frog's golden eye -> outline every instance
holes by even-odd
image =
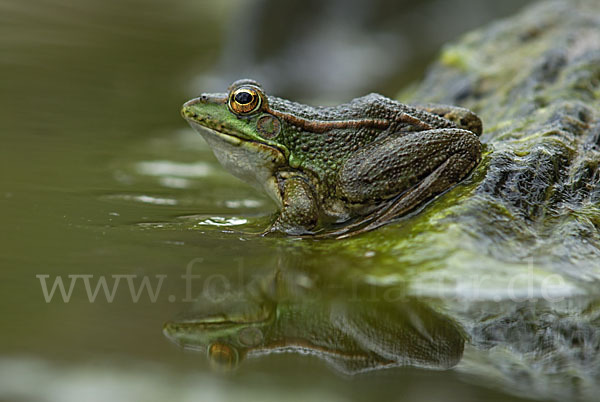
[[[247,87],[243,87],[232,91],[230,95],[228,104],[231,111],[237,114],[245,115],[252,113],[256,111],[260,108],[261,104],[261,98],[257,90],[253,88]]]
[[[212,367],[219,370],[230,370],[236,367],[238,362],[238,354],[236,349],[224,343],[217,343],[219,342],[211,344],[208,348],[208,357]]]

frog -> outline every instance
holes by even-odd
[[[342,238],[372,230],[413,212],[466,178],[481,160],[482,146],[479,137],[482,132],[482,121],[474,112],[462,107],[446,105],[407,105],[374,92],[336,106],[310,106],[267,94],[260,83],[251,79],[241,79],[232,83],[225,93],[205,93],[186,102],[181,109],[181,115],[206,141],[223,167],[234,175],[264,192],[276,202],[279,211],[264,235],[279,233],[294,236],[331,236]]]
[[[287,267],[282,271],[278,270],[254,277],[252,282],[239,288],[233,287],[217,299],[204,293],[184,312],[163,325],[163,333],[167,339],[184,349],[201,353],[206,357],[211,368],[219,372],[230,372],[240,368],[245,360],[283,353],[293,353],[312,356],[322,360],[336,372],[346,375],[354,375],[406,366],[434,369],[450,369],[462,359],[466,337],[459,325],[427,304],[411,296],[395,300],[388,295],[404,292],[396,285],[382,287],[358,282],[347,288],[319,274],[295,271]]]

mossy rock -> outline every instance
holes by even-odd
[[[597,292],[600,274],[600,4],[597,0],[543,2],[525,9],[522,13],[472,32],[444,48],[438,61],[430,68],[421,84],[399,95],[403,102],[416,104],[439,103],[463,106],[475,111],[483,119],[484,131],[481,139],[485,147],[483,160],[470,177],[410,216],[366,234],[342,241],[320,241],[304,247],[308,252],[332,256],[331,266],[339,268],[340,276],[382,284],[403,283],[413,294],[431,296],[488,297],[500,300],[510,298],[514,287],[535,297],[543,297],[544,286],[551,282],[555,285],[552,290],[567,296]],[[530,271],[532,278],[521,282],[514,277]],[[340,263],[342,256],[347,256],[347,263]],[[326,257],[315,258],[320,262]]]
[[[433,206],[429,216],[421,222],[425,231],[414,237],[446,251],[439,267],[432,270],[430,285],[441,276],[457,286],[470,281],[471,300],[443,300],[444,308],[468,330],[471,347],[466,350],[460,370],[485,377],[488,382],[520,395],[553,400],[596,400],[600,378],[600,317],[598,284],[600,270],[600,1],[543,1],[516,16],[468,34],[456,43],[445,47],[439,60],[428,73],[423,83],[402,99],[410,102],[459,104],[478,112],[484,123],[483,141],[487,148],[486,156],[465,190],[456,189],[447,194],[446,210]],[[562,285],[551,298],[543,281],[553,276]],[[491,294],[477,286],[487,281]],[[518,276],[523,282],[521,287],[515,285]],[[418,245],[417,253],[427,248]]]
[[[439,60],[429,71],[423,83],[415,89],[401,97],[405,102],[457,104],[471,109],[480,115],[484,123],[482,139],[487,149],[486,156],[471,180],[468,195],[459,189],[449,193],[443,211],[434,205],[422,232],[430,244],[480,252],[480,256],[499,262],[515,263],[533,260],[535,264],[580,282],[600,279],[600,5],[597,0],[543,2],[527,9],[519,15],[468,34],[459,41],[444,48]],[[438,232],[430,225],[442,222],[456,240],[439,236],[435,239],[424,233]]]

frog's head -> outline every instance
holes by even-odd
[[[277,139],[283,127],[281,120],[269,112],[268,99],[259,84],[252,80],[245,79],[236,81],[230,86],[227,94],[204,94],[185,103],[180,113],[205,139],[222,165],[232,173],[243,180],[260,187],[268,186],[274,171],[287,164],[290,150]]]
[[[246,356],[254,350],[259,350],[266,340],[265,336],[268,329],[273,323],[275,319],[275,306],[271,303],[259,303],[246,300],[230,300],[220,303],[214,303],[208,302],[202,303],[201,311],[196,310],[192,316],[187,318],[168,322],[163,326],[163,332],[167,338],[184,348],[206,353],[212,367],[218,370],[226,371],[234,369]]]

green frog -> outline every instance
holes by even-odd
[[[453,368],[462,358],[465,338],[461,329],[456,323],[415,298],[405,297],[393,300],[403,289],[353,283],[351,288],[344,288],[337,280],[333,282],[300,272],[287,270],[258,278],[243,288],[220,294],[218,301],[205,295],[197,300],[192,309],[178,319],[165,323],[163,330],[166,337],[183,348],[204,353],[214,369],[227,371],[237,368],[246,359],[277,353],[296,353],[314,356],[325,361],[336,371],[349,375],[404,366],[437,369]]]
[[[206,93],[183,104],[182,115],[205,139],[222,165],[234,175],[249,183],[266,191],[280,207],[280,213],[266,233],[284,233],[290,235],[316,235],[323,234],[344,237],[376,228],[412,211],[465,178],[481,159],[481,144],[478,138],[482,131],[482,121],[472,112],[463,108],[441,105],[410,106],[374,93],[353,100],[348,103],[331,107],[313,107],[293,102],[266,94],[258,82],[246,78],[234,82],[225,93]]]

